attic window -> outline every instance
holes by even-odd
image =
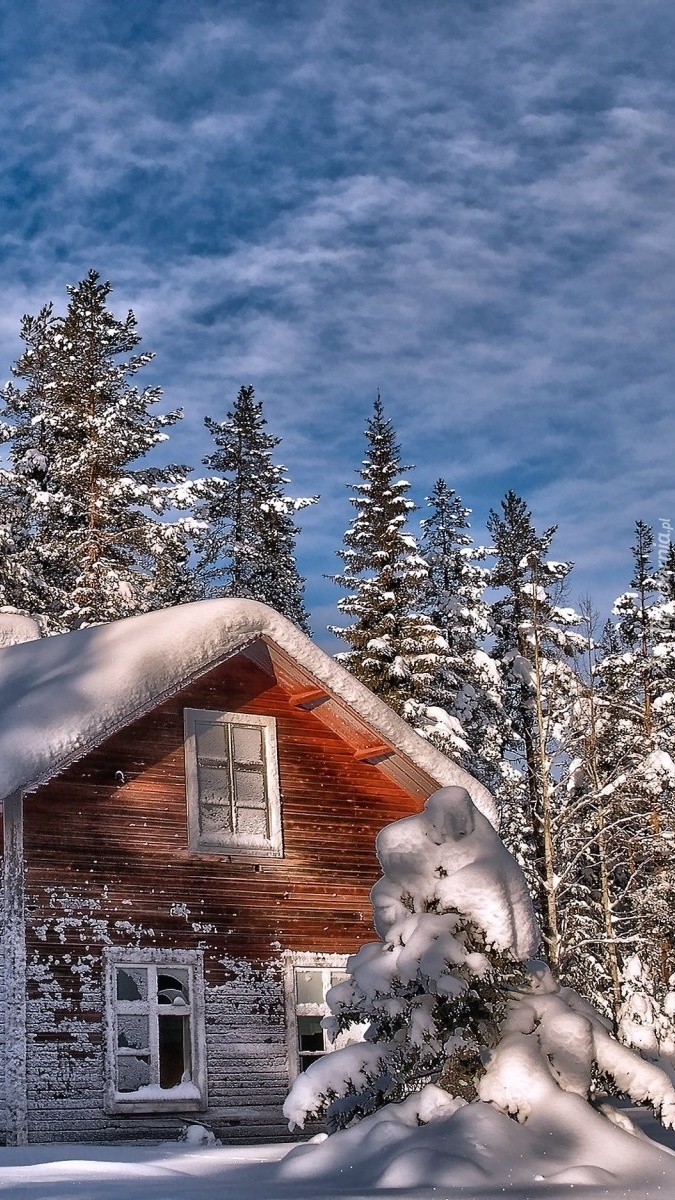
[[[281,831],[280,804],[275,722],[273,717],[203,710],[185,709],[185,745],[189,840],[190,848],[195,851],[230,854],[281,856],[283,852]]]
[[[200,953],[191,951],[129,950],[117,948],[108,952],[106,966],[108,1044],[107,1067],[108,1086],[106,1107],[109,1112],[200,1111],[206,1107],[202,965]]]

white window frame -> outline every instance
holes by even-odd
[[[192,851],[202,853],[267,857],[283,857],[280,787],[276,731],[276,722],[273,717],[211,710],[184,709],[185,737],[185,756],[189,846]],[[247,725],[259,728],[263,733],[265,787],[269,836],[234,833],[224,834],[215,842],[203,837],[200,831],[200,802],[195,723],[205,719],[226,726]]]
[[[330,976],[332,972],[346,972],[348,955],[343,955],[315,952],[300,952],[286,951],[284,955],[284,983],[289,1079],[291,1083],[301,1074],[301,1057],[298,1032],[298,1018],[304,1016],[329,1016],[330,1011],[326,1003],[299,1004],[297,997],[296,972],[303,969],[321,970],[324,974],[324,996],[331,985]],[[324,1053],[329,1053],[336,1048],[323,1030]]]
[[[105,1111],[109,1113],[192,1112],[206,1110],[208,1105],[206,1057],[203,958],[201,951],[108,947],[104,952],[105,990]],[[172,1089],[166,1089],[166,1096],[143,1097],[143,1092],[120,1092],[117,1088],[117,1066],[118,1056],[117,1015],[148,1013],[150,1028],[150,1057],[151,1083],[158,1084],[159,1063],[157,1002],[155,996],[149,993],[148,1001],[118,1001],[117,996],[117,968],[149,969],[148,979],[149,983],[160,970],[170,972],[172,967],[187,970],[190,989],[189,1019],[190,1023],[191,1082],[200,1094],[189,1098],[172,1096]]]

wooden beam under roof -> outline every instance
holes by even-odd
[[[393,756],[395,752],[393,748],[386,744],[378,744],[355,750],[354,757],[359,762],[378,763],[385,759]]]
[[[329,699],[328,693],[322,688],[317,686],[304,689],[289,695],[289,704],[293,707],[301,707],[305,709],[313,709],[318,705],[325,702]]]

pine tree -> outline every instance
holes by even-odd
[[[225,421],[219,423],[207,416],[205,423],[218,449],[202,461],[219,474],[206,483],[207,498],[198,512],[207,527],[200,539],[202,554],[199,566],[209,594],[253,599],[270,605],[308,632],[308,617],[304,604],[304,582],[298,572],[295,557],[295,546],[298,530],[293,518],[294,513],[316,502],[317,497],[293,499],[286,496],[286,467],[273,463],[272,454],[281,441],[267,432],[261,403],[256,401],[253,386],[242,386]]]
[[[408,497],[409,483],[401,477],[400,451],[391,421],[385,417],[379,392],[366,427],[366,454],[351,501],[356,513],[344,537],[343,549],[338,552],[344,563],[344,571],[333,580],[350,593],[338,602],[340,612],[355,619],[352,625],[331,630],[350,644],[350,650],[339,656],[349,670],[401,714],[407,702],[426,696],[439,658],[446,648],[432,621],[421,612],[427,568],[406,522],[415,505]]]
[[[159,558],[185,534],[157,519],[175,500],[174,486],[184,481],[187,468],[174,466],[133,469],[129,466],[166,439],[166,431],[182,414],[150,415],[149,408],[160,400],[161,390],[153,386],[139,391],[130,381],[154,356],[132,353],[140,340],[132,311],[120,321],[105,306],[111,289],[93,269],[81,283],[67,288],[69,301],[65,317],[55,316],[50,303],[36,317],[24,316],[21,333],[26,348],[12,370],[15,377],[26,382],[23,391],[12,383],[6,385],[0,439],[9,445],[9,463],[0,476],[3,512],[15,516],[15,543],[24,565],[21,606],[45,617],[51,632],[121,617],[158,606],[154,573]]]
[[[675,739],[673,606],[668,597],[668,577],[653,575],[651,561],[654,551],[652,532],[639,521],[632,553],[635,565],[630,588],[615,604],[616,624],[607,623],[598,653],[591,656],[573,721],[577,741],[570,788],[586,821],[577,838],[577,861],[583,864],[588,892],[569,913],[571,979],[600,1008],[604,992],[606,1013],[621,1026],[642,1005],[646,1013],[664,997],[675,962],[671,929],[675,887],[671,845],[675,794]],[[643,983],[642,1000],[636,998]]]
[[[511,490],[502,502],[501,514],[491,511],[488,522],[496,560],[490,584],[504,593],[493,605],[491,615],[495,639],[493,655],[503,675],[505,703],[514,736],[509,758],[521,768],[508,778],[502,790],[505,811],[504,838],[523,865],[538,902],[544,940],[552,967],[557,971],[561,953],[559,901],[558,889],[561,871],[559,836],[565,823],[556,806],[556,781],[561,761],[567,756],[565,727],[574,690],[574,679],[569,659],[581,644],[572,631],[579,618],[572,610],[555,603],[572,565],[547,559],[555,526],[538,536],[525,502]]]
[[[633,554],[634,568],[630,591],[617,598],[614,610],[617,620],[598,666],[601,683],[604,714],[599,747],[604,796],[611,796],[611,811],[614,824],[613,851],[617,865],[614,904],[628,950],[636,950],[658,986],[664,987],[675,965],[675,947],[672,934],[672,912],[675,901],[675,871],[672,864],[671,838],[675,813],[675,701],[672,694],[675,680],[670,601],[664,603],[652,565],[654,546],[652,531],[638,520]],[[632,946],[627,941],[628,931],[633,939]]]
[[[501,782],[503,749],[508,740],[507,721],[501,697],[501,679],[492,661],[482,647],[489,629],[489,606],[484,597],[490,573],[479,564],[486,558],[486,551],[474,545],[470,532],[470,513],[454,490],[439,478],[428,498],[428,514],[420,523],[422,531],[420,550],[428,569],[423,596],[424,610],[442,636],[446,652],[440,656],[425,703],[417,706],[426,724],[422,729],[441,749],[466,767],[491,790],[497,790]],[[437,717],[435,727],[428,731],[436,712],[457,724],[457,729]]]

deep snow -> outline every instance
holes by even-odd
[[[350,1130],[318,1145],[192,1149],[184,1143],[167,1143],[154,1147],[58,1145],[0,1150],[0,1195],[15,1200],[330,1200],[498,1200],[627,1200],[671,1200],[675,1195],[675,1149],[675,1138],[638,1109],[630,1112],[633,1119],[664,1143],[659,1146],[638,1129],[636,1136],[609,1125],[610,1135],[599,1140],[594,1122],[587,1120],[587,1105],[579,1123],[552,1123],[544,1113],[523,1127],[484,1104],[465,1106],[453,1116],[415,1129],[390,1119],[376,1123],[366,1139]],[[575,1172],[568,1163],[577,1155]]]

